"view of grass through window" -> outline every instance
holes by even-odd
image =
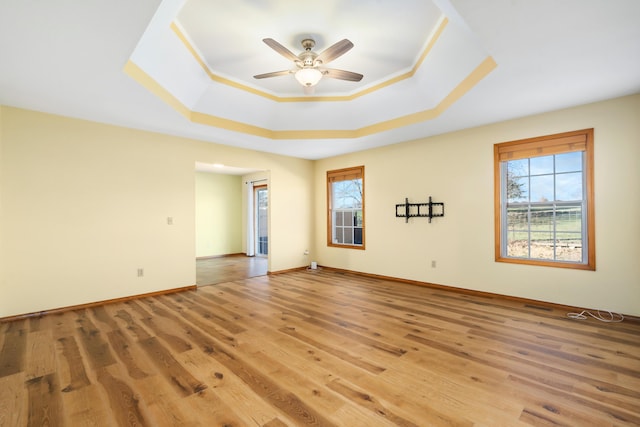
[[[506,162],[506,166],[503,170],[506,175],[506,229],[507,235],[506,256],[535,259],[574,262],[583,262],[582,242],[583,230],[583,201],[584,197],[583,152],[577,151],[561,154],[519,159]]]

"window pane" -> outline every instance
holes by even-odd
[[[522,177],[518,178],[514,177],[507,177],[507,195],[508,203],[523,202],[528,201],[529,193],[529,182],[528,177]]]
[[[531,207],[530,236],[531,236],[530,249],[530,253],[529,257],[533,259],[541,259],[554,260],[554,222],[555,218],[554,211],[552,206]]]
[[[579,151],[556,155],[556,173],[569,172],[573,172],[582,171],[582,156],[583,152]]]
[[[581,233],[582,229],[582,211],[581,206],[563,206],[556,209],[556,228],[558,232],[568,232]]]
[[[507,207],[507,226],[510,231],[515,230],[528,230],[528,207],[523,207],[518,206],[514,207]]]
[[[334,241],[337,243],[342,243],[344,242],[343,235],[343,229],[339,227],[336,227],[334,233],[335,231]]]
[[[554,246],[553,239],[549,237],[552,236],[552,233],[544,232],[536,232],[532,231],[531,235],[531,239],[530,258],[534,259],[547,260],[554,260]]]
[[[354,225],[358,227],[362,227],[363,225],[363,217],[362,212],[363,211],[359,210],[355,212],[356,218],[356,222]]]
[[[334,209],[346,209],[358,207],[361,207],[362,199],[362,194],[361,190],[362,186],[362,179],[356,179],[354,180],[334,182],[332,186],[333,198],[333,205]]]
[[[527,233],[517,233],[513,235],[510,232],[507,244],[507,256],[511,257],[524,258],[528,258],[529,250],[529,246],[527,237]]]
[[[555,218],[554,213],[553,206],[532,206],[530,212],[530,227],[532,231],[536,232],[553,233],[554,227],[553,228]],[[549,234],[547,238],[549,240],[553,239],[553,235]]]
[[[534,157],[530,159],[530,175],[550,174],[554,172],[554,161],[553,156],[543,156],[541,157]]]
[[[351,211],[345,211],[344,213],[343,211],[344,219],[344,225],[347,226],[353,226],[353,212]]]
[[[343,243],[348,244],[353,244],[353,228],[345,228],[343,231],[344,240]]]
[[[507,183],[506,192],[508,202],[523,202],[527,200],[529,192],[528,189],[528,158],[506,162],[506,185]]]
[[[558,233],[557,237],[556,260],[575,262],[582,262],[582,254],[581,233]]]
[[[576,172],[572,173],[565,173],[556,175],[556,200],[561,201],[571,201],[582,200],[583,194],[583,176],[581,172]]]
[[[360,227],[356,228],[354,228],[354,244],[362,244],[362,228]]]
[[[544,175],[542,176],[533,176],[530,178],[531,186],[530,190],[531,196],[530,200],[532,203],[537,202],[545,202],[554,200],[554,179],[553,175]]]
[[[528,257],[528,207],[507,207],[507,256],[514,257]]]
[[[516,177],[521,176],[525,176],[529,175],[528,159],[524,158],[526,159],[512,160],[507,162],[507,170],[509,175]]]

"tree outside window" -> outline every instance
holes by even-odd
[[[329,246],[351,247],[360,249],[364,249],[364,166],[330,171],[327,172],[328,225],[327,240]]]

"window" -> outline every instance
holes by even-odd
[[[591,270],[595,270],[595,241],[593,175],[593,129],[578,131],[498,144],[494,146],[495,214],[495,261]]]
[[[330,171],[327,172],[328,225],[328,246],[334,246],[364,249],[364,166]]]

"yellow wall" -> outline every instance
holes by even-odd
[[[4,136],[3,127],[3,119],[2,121],[3,110],[0,105],[0,289],[2,289],[3,280],[4,274],[4,264],[3,249],[4,235],[3,233],[4,223],[2,219],[3,217],[3,181],[4,177],[3,172],[3,134]],[[0,291],[0,297],[3,295]],[[0,307],[2,304],[0,301]]]
[[[315,165],[315,202],[319,213],[315,231],[316,241],[315,257],[320,264],[345,269],[583,307],[607,309],[640,316],[640,196],[637,189],[640,179],[640,94],[599,103],[529,117],[318,161]],[[493,144],[513,140],[587,128],[595,128],[595,186],[597,271],[586,271],[496,263],[494,259]],[[325,171],[365,164],[366,251],[326,247],[326,202]],[[445,217],[434,219],[430,225],[426,219],[411,219],[407,225],[404,219],[395,217],[395,204],[403,203],[406,196],[413,202],[426,202],[429,196],[445,204]],[[431,260],[436,260],[436,268],[431,267]]]
[[[637,191],[640,180],[640,94],[313,162],[247,150],[0,106],[0,317],[191,285],[195,283],[196,231],[194,162],[217,163],[266,171],[254,176],[242,177],[243,189],[245,180],[266,177],[269,185],[269,272],[305,266],[312,260],[327,266],[577,306],[607,309],[640,316],[640,196]],[[592,127],[595,128],[595,164],[597,271],[585,271],[494,263],[493,218],[493,143]],[[327,248],[325,170],[366,165],[366,251]],[[412,219],[408,224],[394,215],[394,205],[405,200],[424,201],[430,196],[446,204],[446,216],[429,223],[424,219]],[[145,277],[137,278],[137,268],[145,268]],[[247,220],[243,196],[242,216]],[[167,225],[167,217],[172,217],[175,225]],[[242,252],[246,237],[242,226]]]
[[[308,215],[289,221],[291,205],[311,206],[313,164],[309,161],[68,118],[1,106],[0,127],[2,132],[1,189],[2,274],[0,278],[0,317],[32,312],[191,285],[195,284],[195,162],[222,164],[270,171],[271,233],[285,237],[280,244],[272,246],[269,261],[271,272],[305,266],[304,248],[311,245],[312,216]],[[137,268],[144,268],[144,277],[137,277]],[[173,217],[173,225],[167,225],[167,217]]]
[[[196,257],[203,257],[215,256],[240,253],[242,249],[242,176],[227,175],[212,173],[198,172],[195,179],[196,205]]]

